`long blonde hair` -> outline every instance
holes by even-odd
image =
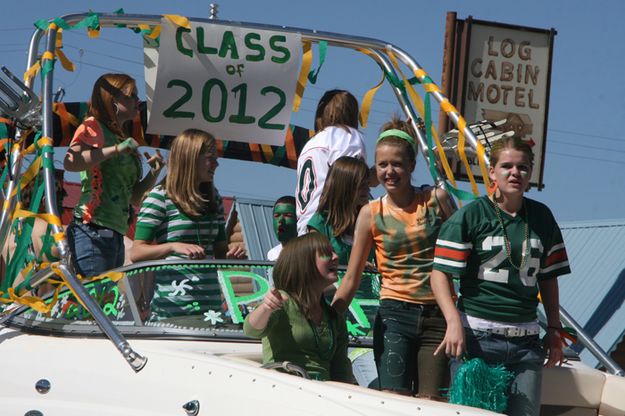
[[[312,290],[317,280],[322,279],[316,264],[317,254],[324,256],[332,256],[332,249],[330,243],[326,236],[320,233],[309,233],[290,240],[283,248],[277,260],[272,273],[275,287],[286,292],[297,304],[304,315],[310,319],[313,305],[320,302],[319,292]]]
[[[186,129],[174,139],[170,150],[167,175],[165,183],[165,188],[168,196],[176,206],[189,216],[197,217],[207,213],[216,211],[215,192],[213,184],[209,184],[208,194],[202,194],[200,187],[199,170],[207,168],[202,166],[199,158],[201,154],[211,151],[216,151],[216,141],[212,135],[204,131],[196,129]]]
[[[97,120],[102,123],[112,132],[120,138],[124,138],[131,135],[132,121],[127,121],[124,125],[120,125],[117,118],[114,102],[122,95],[130,96],[136,90],[136,82],[130,75],[110,73],[100,76],[94,85],[88,111],[88,115],[93,117]]]

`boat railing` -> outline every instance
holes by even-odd
[[[306,29],[218,20],[211,16],[211,18],[193,20],[212,24],[297,33],[306,41],[317,43],[324,41],[329,45],[356,50],[372,58],[386,74],[398,80],[406,80],[402,73],[399,77],[396,70],[398,61],[407,67],[420,83],[428,85],[428,90],[455,126],[462,130],[469,146],[475,150],[479,145],[474,133],[454,107],[437,87],[415,59],[397,46],[375,39]],[[66,238],[58,238],[56,242],[61,259],[58,269],[69,285],[92,315],[104,333],[108,336],[136,372],[146,365],[146,359],[134,351],[82,285],[73,268]],[[37,28],[31,38],[28,55],[27,71],[41,58],[42,64],[52,64],[58,32],[56,25],[51,25],[47,30]],[[7,237],[15,201],[12,191],[19,179],[22,158],[19,147],[12,150],[8,190],[0,221],[0,247],[4,245]],[[413,104],[404,91],[405,83],[400,82],[390,84],[406,117],[410,119],[417,134],[422,156],[429,162],[428,146],[424,130],[418,123],[419,118]],[[53,137],[53,78],[54,66],[43,75],[42,92],[42,138]],[[46,212],[58,217],[55,192],[52,142],[44,141],[43,170],[46,198]],[[161,15],[143,15],[98,13],[100,27],[159,25],[162,19]],[[563,322],[577,330],[580,341],[614,374],[623,375],[623,370],[601,349],[565,311],[560,309]],[[93,14],[82,13],[66,15],[60,18],[71,26]],[[439,184],[445,181],[438,161],[433,161],[434,180]],[[54,235],[63,235],[62,225],[52,224]],[[39,54],[39,43],[47,35],[44,54]],[[32,88],[35,76],[26,81],[26,87]],[[487,165],[486,155],[482,154],[479,160]],[[20,137],[23,132],[18,127],[16,137]]]

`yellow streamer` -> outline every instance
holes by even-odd
[[[29,83],[30,79],[31,79],[40,71],[41,67],[40,61],[36,61],[27,71],[25,71],[23,78],[25,83]]]
[[[414,105],[423,119],[425,116],[425,111],[424,104],[417,92],[409,82],[403,73],[396,58],[393,53],[389,49],[388,54],[394,66],[401,75],[409,95]],[[445,154],[441,143],[433,124],[432,123],[431,134],[434,139],[438,155],[439,160],[441,163],[446,176],[454,188],[457,188],[456,180],[446,155]],[[414,70],[415,76],[421,73],[421,77],[427,76],[427,73],[423,70]]]
[[[161,27],[160,25],[150,26],[146,24],[141,24],[137,26],[143,31],[150,31],[150,34],[146,36],[151,39],[155,39],[160,36],[161,31]]]
[[[386,74],[382,73],[382,77],[379,83],[366,92],[363,98],[361,108],[359,114],[359,120],[362,127],[365,128],[367,124],[373,99],[375,94],[378,90],[383,84],[385,80],[385,75]]]
[[[19,218],[38,218],[43,220],[47,223],[60,227],[62,226],[61,221],[59,217],[52,214],[44,213],[35,213],[24,209],[16,208],[13,214],[12,220]]]
[[[171,14],[167,14],[163,15],[163,17],[170,21],[173,24],[177,26],[183,27],[187,29],[191,29],[191,25],[190,24],[189,19],[183,16]]]
[[[480,168],[483,178],[484,185],[486,189],[489,194],[491,193],[490,182],[487,169],[484,160],[485,154],[485,150],[483,145],[477,140],[477,146],[476,151]]]
[[[414,71],[415,76],[420,79],[421,79],[427,76],[427,75],[426,71],[420,68]]]
[[[100,34],[100,28],[88,28],[88,37],[91,38],[98,38]]]
[[[266,160],[269,161],[271,161],[272,160],[274,155],[271,147],[272,146],[263,144],[262,146],[261,144],[261,150],[262,150]]]
[[[293,112],[297,112],[299,109],[306,85],[308,79],[308,75],[312,62],[312,52],[311,41],[306,40],[302,42],[303,44],[303,53],[302,64],[296,87],[295,96],[293,102]]]
[[[45,51],[42,55],[41,60],[54,60],[54,55],[53,53],[49,51]]]
[[[35,178],[39,171],[41,164],[41,157],[37,157],[31,164],[20,180],[20,189],[24,189],[31,180]],[[11,193],[11,197],[14,197],[17,193],[18,187],[15,187]]]
[[[61,63],[62,67],[67,70],[71,72],[75,71],[75,66],[66,56],[62,50],[63,44],[62,46],[62,41],[63,37],[62,34],[62,30],[59,30],[57,34],[55,45],[55,53]]]
[[[458,112],[454,106],[450,103],[448,99],[444,99],[444,100],[440,105],[441,110],[448,114],[452,112],[454,112],[458,113]]]
[[[463,117],[459,116],[458,125],[458,142],[457,146],[459,155],[467,173],[470,183],[473,194],[477,196],[479,193],[476,182],[466,155],[465,146],[465,135],[464,130],[466,127],[466,121]]]
[[[53,146],[53,141],[50,137],[44,136],[42,136],[37,142],[39,147],[42,148],[46,146]]]

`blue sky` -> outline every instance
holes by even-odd
[[[219,3],[219,15],[221,19],[298,27],[377,38],[396,45],[411,54],[436,82],[440,82],[446,12],[456,11],[460,19],[472,16],[476,19],[557,30],[553,59],[544,179],[545,187],[541,192],[530,191],[529,196],[548,204],[559,221],[625,218],[625,193],[622,186],[625,173],[625,137],[622,126],[625,120],[625,84],[622,80],[625,31],[622,19],[625,14],[625,3],[617,0],[597,2],[591,7],[587,2],[556,0],[546,2],[533,0],[521,2],[483,1],[336,1],[319,0],[314,2],[230,0]],[[26,66],[26,52],[34,21],[83,11],[111,12],[122,7],[127,13],[178,14],[190,17],[208,16],[209,3],[197,1],[71,1],[67,0],[22,2],[4,0],[5,20],[0,32],[1,63],[21,76]],[[142,81],[143,72],[140,38],[127,30],[104,29],[99,40],[88,39],[84,31],[67,31],[64,38],[65,52],[77,67],[75,73],[65,72],[58,64],[54,88],[63,87],[66,92],[65,101],[87,100],[94,80],[104,72],[123,71]],[[379,81],[380,73],[375,65],[355,52],[336,52],[331,49],[317,83],[308,87],[299,113],[293,115],[292,122],[311,128],[316,101],[326,89],[343,88],[352,91],[360,100],[365,92]],[[223,159],[216,176],[217,185],[222,194],[272,200],[284,194],[293,194],[295,185],[295,171]],[[364,131],[371,163],[375,137],[380,125],[399,109],[390,89],[386,87],[378,92],[374,101],[369,125]],[[413,179],[415,184],[432,182],[421,158]]]

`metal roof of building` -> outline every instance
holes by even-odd
[[[571,267],[572,274],[559,278],[560,302],[565,309],[606,352],[611,353],[617,346],[625,334],[625,219],[619,220],[587,221],[560,223]],[[586,350],[578,346],[582,360],[589,365],[594,366],[599,362]]]
[[[236,197],[234,204],[234,208],[238,214],[244,240],[247,250],[249,259],[254,260],[266,260],[266,253],[273,247],[279,243],[273,229],[272,219],[274,201],[240,198]]]

